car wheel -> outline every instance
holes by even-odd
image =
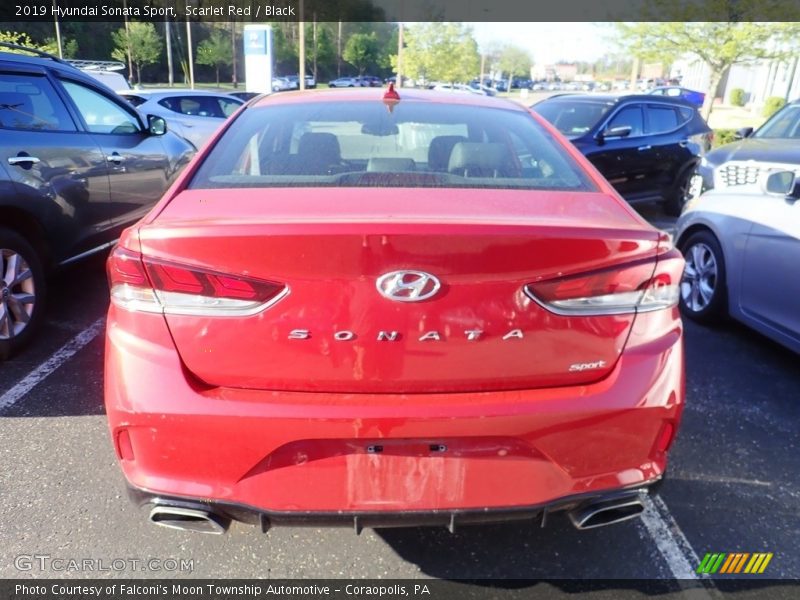
[[[665,205],[665,212],[672,216],[679,216],[690,197],[691,181],[694,170],[690,168],[685,173],[680,176],[677,185],[675,185]]]
[[[42,317],[45,292],[44,272],[39,257],[34,249],[23,237],[11,230],[0,228],[0,360],[5,360],[30,340]]]
[[[717,322],[727,315],[727,295],[725,265],[721,247],[716,237],[709,231],[704,230],[692,234],[680,246],[686,261],[686,265],[680,287],[680,304],[683,314],[698,322],[707,324]]]

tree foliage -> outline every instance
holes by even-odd
[[[158,61],[162,53],[163,42],[152,23],[138,22],[130,22],[127,30],[123,28],[112,33],[115,48],[112,53],[113,58],[125,62],[127,61],[129,52],[137,73],[137,82],[141,84],[141,71],[144,66]]]
[[[343,59],[357,68],[359,75],[363,75],[367,66],[376,65],[379,59],[381,48],[374,32],[368,34],[364,33],[356,33],[349,38],[343,50]]]
[[[497,60],[497,67],[502,73],[507,75],[509,85],[507,89],[511,90],[511,82],[514,76],[518,76],[529,77],[532,64],[532,60],[528,51],[512,44],[505,44],[500,48]]]
[[[0,31],[0,42],[6,42],[44,51],[54,55],[58,57],[58,46],[55,39],[49,38],[42,44],[36,44],[27,33],[19,32]],[[78,53],[78,45],[75,39],[62,39],[62,49],[64,58],[75,58]],[[15,52],[15,50],[4,48],[3,51],[8,51]]]
[[[407,28],[404,36],[405,46],[403,54],[403,74],[414,79],[423,79],[447,82],[466,82],[477,76],[480,68],[480,58],[477,44],[469,27],[459,23],[430,22],[432,23],[419,23]],[[396,56],[392,56],[392,64],[396,66]]]
[[[733,65],[752,63],[761,59],[781,59],[787,56],[791,36],[796,33],[796,24],[769,22],[754,22],[729,21],[725,22],[671,22],[649,23],[618,23],[618,30],[625,46],[630,53],[645,60],[657,60],[663,63],[669,63],[682,56],[692,56],[706,64],[710,74],[703,110],[703,114],[706,118],[710,115],[717,86],[726,71]],[[746,6],[750,0],[744,0],[737,5]]]
[[[222,31],[217,30],[212,32],[211,36],[198,45],[196,63],[204,65],[211,66],[215,68],[217,87],[220,83],[220,66],[230,66],[233,61],[233,54],[229,36],[225,35]]]

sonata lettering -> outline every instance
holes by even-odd
[[[378,341],[385,341],[392,342],[399,341],[402,337],[399,331],[392,330],[380,330],[375,339]],[[436,330],[430,330],[419,336],[418,341],[422,342],[435,341],[446,341],[446,337],[440,332]],[[287,336],[289,340],[304,340],[311,339],[312,335],[311,331],[307,329],[292,329]],[[337,341],[353,341],[358,337],[355,332],[348,330],[341,330],[333,333],[333,339]],[[468,341],[478,341],[485,338],[485,330],[475,329],[470,329],[463,332],[464,338]],[[520,329],[513,329],[502,335],[501,339],[505,341],[513,339],[524,339],[524,332]]]
[[[430,340],[441,341],[441,335],[436,331],[430,331],[425,333],[419,337],[419,341],[428,341]]]

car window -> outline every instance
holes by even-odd
[[[763,138],[796,138],[800,137],[800,105],[790,105],[779,111],[760,128],[755,133],[752,137]]]
[[[381,102],[331,102],[326,104],[310,103],[262,107],[245,112],[233,124],[207,156],[190,185],[195,188],[315,186],[482,187],[491,188],[591,190],[595,189],[582,170],[554,138],[526,113],[514,110],[482,109],[470,106],[419,102],[398,103],[390,113]]]
[[[36,131],[76,131],[76,127],[65,106],[45,76],[3,73],[0,79],[0,128]]]
[[[681,89],[679,88],[668,88],[666,91],[666,95],[672,97],[680,97],[681,95]]]
[[[606,128],[607,130],[613,128],[627,126],[631,128],[631,132],[628,137],[634,137],[643,135],[644,131],[642,108],[637,105],[629,106],[623,108],[611,119]]]
[[[177,96],[164,98],[158,102],[159,104],[170,110],[184,115],[191,116],[218,118],[226,118],[232,114],[242,103],[234,99],[220,98],[213,96],[195,95],[197,96]]]
[[[666,106],[660,106],[650,105],[647,107],[648,125],[648,133],[653,134],[666,133],[674,130],[679,126],[678,114],[674,108]]]
[[[93,133],[110,134],[135,134],[141,132],[141,127],[137,118],[121,106],[104,95],[82,84],[67,80],[62,80],[62,84],[82,116],[89,131]]]
[[[678,107],[678,111],[680,116],[680,120],[681,124],[691,121],[694,115],[694,110],[690,108],[686,107]]]
[[[584,134],[593,128],[604,117],[611,107],[611,103],[566,101],[543,102],[531,108],[546,119],[562,133],[568,136],[576,136]]]
[[[223,98],[217,98],[217,100],[220,105],[223,115],[227,117],[233,114],[241,105],[241,103],[234,100]]]
[[[139,106],[147,101],[147,98],[141,96],[126,94],[121,96],[132,105],[135,106]]]

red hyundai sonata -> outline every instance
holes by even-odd
[[[270,96],[239,109],[146,218],[126,232],[107,262],[112,295],[107,328],[105,399],[113,443],[135,502],[147,507],[149,521],[170,527],[221,534],[233,519],[267,526],[283,523],[345,523],[352,527],[435,524],[452,528],[463,523],[541,518],[560,510],[580,529],[610,524],[639,515],[646,490],[661,480],[684,403],[682,327],[676,303],[684,262],[667,237],[642,220],[583,157],[548,124],[522,106],[487,97],[425,91],[357,90]]]

